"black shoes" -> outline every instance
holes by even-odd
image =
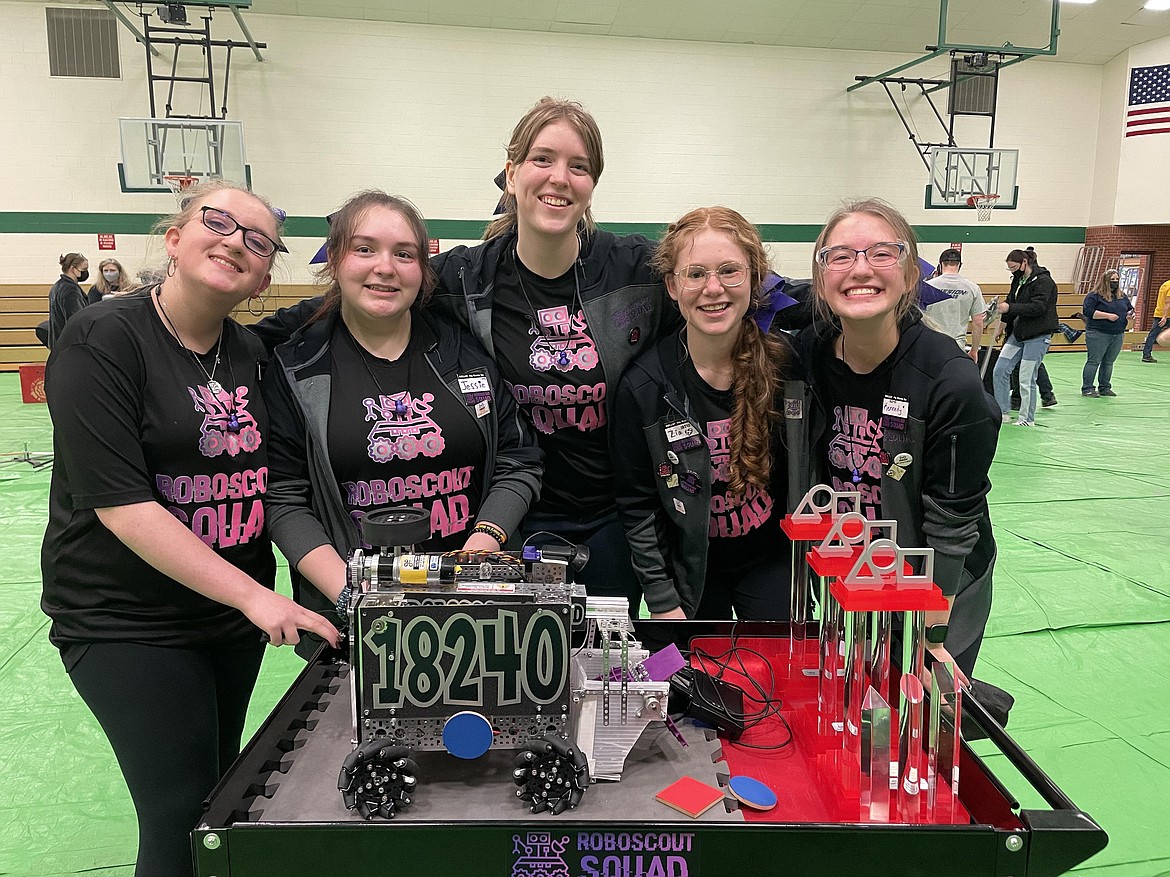
[[[1054,395],[1041,399],[1041,406],[1044,408],[1052,407],[1058,404],[1058,401]]]
[[[1101,389],[1098,394],[1099,396],[1106,397],[1117,397],[1117,394],[1111,389]]]
[[[1152,356],[1148,355],[1143,355],[1141,362],[1156,363],[1158,360]]]
[[[1088,397],[1095,398],[1101,395],[1096,389],[1092,389],[1087,391],[1082,390],[1082,397]]]

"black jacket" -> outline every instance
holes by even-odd
[[[56,343],[70,317],[83,309],[87,304],[86,294],[80,285],[72,278],[62,274],[50,289],[49,296],[49,320],[47,346],[51,349]]]
[[[929,547],[935,550],[934,579],[945,595],[956,595],[976,581],[990,583],[987,573],[996,555],[987,499],[991,486],[988,475],[995,452],[1001,419],[999,409],[984,389],[975,363],[946,335],[926,327],[915,309],[902,321],[888,393],[908,401],[909,413],[905,430],[884,429],[882,449],[892,459],[905,452],[912,460],[901,479],[882,474],[882,516],[898,521],[898,542],[905,547]],[[819,377],[816,364],[831,348],[837,333],[810,328],[801,333],[798,344],[807,370],[810,398],[810,445],[813,449],[813,483],[827,482],[827,461],[816,451],[828,422],[817,395]],[[956,643],[951,654],[961,651],[965,644]]]
[[[678,463],[669,463],[666,425],[687,420],[702,435],[686,395],[680,367],[682,342],[679,333],[672,333],[634,360],[619,384],[612,413],[610,440],[616,473],[616,497],[636,573],[650,612],[664,612],[680,607],[692,618],[700,603],[706,575],[711,494],[711,459],[706,441],[691,449],[677,451]],[[784,418],[785,431],[777,427],[773,442],[774,464],[789,466],[789,511],[802,494],[794,493],[802,479],[799,474],[808,465],[798,421]],[[691,470],[701,476],[700,490],[692,495],[679,487],[670,488],[658,469],[665,464],[677,475]],[[787,342],[789,360],[782,364],[781,378],[796,372],[795,353]]]
[[[331,373],[329,343],[337,313],[301,328],[279,348],[262,384],[270,421],[269,461],[270,477],[266,506],[271,536],[289,562],[296,600],[317,612],[332,609],[330,601],[296,572],[296,566],[307,553],[324,544],[331,544],[345,560],[360,544],[358,531],[341,500],[341,492],[331,467],[327,444]],[[483,474],[483,497],[475,515],[495,522],[511,534],[538,495],[542,473],[541,454],[522,415],[500,380],[494,363],[472,339],[449,322],[416,310],[413,319],[426,322],[437,338],[427,352],[427,360],[458,402],[471,409],[458,389],[458,376],[474,373],[486,375],[495,389],[488,416],[474,418],[482,433],[487,451]]]
[[[1003,316],[1005,338],[1015,336],[1017,340],[1024,341],[1058,332],[1059,322],[1057,314],[1057,286],[1046,267],[1035,266],[1030,275],[1016,282],[1006,298],[1008,309]]]
[[[630,361],[668,331],[679,325],[677,311],[666,305],[668,298],[661,280],[648,267],[655,243],[639,235],[618,236],[600,229],[583,237],[581,251],[575,264],[583,307],[607,382],[613,387]],[[515,230],[473,247],[458,246],[431,259],[439,279],[432,304],[466,325],[486,350],[493,355],[492,314],[497,270],[501,260],[516,246]]]

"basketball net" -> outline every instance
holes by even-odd
[[[968,206],[973,206],[977,212],[977,221],[982,222],[987,222],[991,220],[993,210],[999,198],[999,194],[987,194],[983,195],[972,195],[967,198],[967,202]]]
[[[181,200],[183,192],[198,182],[197,177],[186,175],[168,175],[163,177],[164,182],[172,192],[177,200]]]

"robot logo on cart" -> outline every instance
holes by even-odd
[[[570,872],[563,856],[570,839],[567,835],[555,840],[549,832],[528,832],[525,839],[518,835],[513,835],[514,853],[517,857],[512,870],[512,877],[569,877]]]

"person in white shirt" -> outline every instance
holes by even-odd
[[[978,362],[978,353],[981,346],[986,306],[981,289],[978,285],[960,275],[961,255],[959,249],[947,248],[939,257],[939,275],[926,282],[945,293],[949,298],[928,305],[924,311],[930,322],[941,331],[953,337],[958,344],[974,361]],[[967,343],[968,324],[970,323],[972,344]]]

